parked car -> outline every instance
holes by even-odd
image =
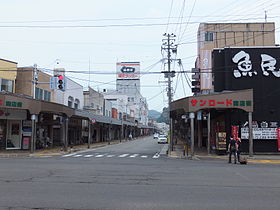
[[[158,140],[158,144],[164,143],[163,144],[169,143],[167,141],[167,136],[165,135],[159,135],[158,138],[157,142]]]

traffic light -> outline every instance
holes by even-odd
[[[58,75],[57,77],[57,81],[56,86],[57,84],[57,89],[60,90],[64,91],[65,89],[65,79],[64,75]]]

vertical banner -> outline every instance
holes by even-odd
[[[239,132],[239,126],[231,126],[231,133],[234,139],[236,140],[238,136]]]
[[[201,50],[200,53],[200,69],[201,73],[200,77],[201,85],[201,90],[209,90],[213,89],[212,86],[212,60],[211,56],[212,52],[211,50]]]
[[[277,135],[278,147],[278,151],[280,151],[280,128],[277,128]]]

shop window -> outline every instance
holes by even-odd
[[[13,82],[12,80],[0,79],[1,81],[1,91],[12,92],[13,92]]]

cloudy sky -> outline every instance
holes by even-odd
[[[181,70],[190,71],[194,64],[196,56],[196,33],[200,22],[265,22],[265,10],[267,14],[267,22],[276,22],[276,42],[280,44],[280,20],[280,2],[276,0],[156,0],[102,0],[0,0],[1,5],[0,22],[0,58],[18,62],[18,66],[30,66],[36,63],[43,70],[50,72],[54,67],[57,60],[60,62],[60,66],[65,68],[69,77],[86,87],[90,86],[97,90],[114,89],[116,76],[112,73],[116,72],[116,62],[139,61],[141,65],[141,71],[150,73],[141,75],[141,91],[143,96],[147,98],[150,109],[155,109],[161,111],[163,107],[167,106],[166,85],[164,76],[158,73],[163,70],[161,46],[164,32],[177,34],[176,41],[178,48],[176,59],[182,59],[182,65]],[[179,74],[173,79],[174,100],[191,95],[190,89],[187,83],[187,75]],[[180,72],[180,68],[175,61],[171,67],[175,70]]]

